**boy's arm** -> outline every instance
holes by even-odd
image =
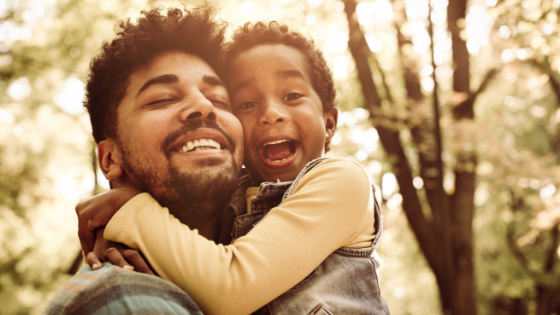
[[[302,179],[295,188],[294,194],[273,210],[247,235],[238,239],[230,246],[217,245],[182,224],[148,194],[140,194],[128,202],[110,221],[105,232],[106,238],[142,251],[156,272],[162,277],[175,283],[192,297],[205,313],[246,314],[256,310],[291,288],[304,278],[335,250],[343,246],[360,247],[369,246],[373,237],[373,197],[369,180],[363,169],[351,161],[340,159],[330,159],[319,164]]]
[[[78,219],[78,233],[82,248],[85,255],[89,255],[94,250],[94,246],[96,239],[97,228],[98,229],[106,225],[114,214],[126,203],[135,196],[142,192],[133,186],[121,184],[122,183],[113,179],[120,185],[102,193],[82,200],[77,204],[75,208]],[[93,253],[97,255],[98,253]]]

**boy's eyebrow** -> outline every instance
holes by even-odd
[[[177,76],[173,74],[165,74],[151,79],[146,82],[139,90],[136,96],[137,97],[144,91],[148,88],[153,85],[160,84],[170,84],[178,82],[179,80]]]
[[[249,79],[244,81],[243,81],[236,85],[237,86],[232,87],[230,95],[232,96],[238,91],[244,88],[253,84],[254,84],[255,80],[253,79]]]
[[[275,74],[279,77],[283,79],[292,78],[298,78],[304,81],[305,82],[307,82],[306,78],[304,76],[300,71],[296,70],[282,70],[284,71],[279,71]]]
[[[295,78],[303,80],[304,82],[308,82],[304,75],[300,71],[296,70],[282,70],[284,71],[280,71],[276,72],[276,76],[283,79],[291,78]],[[254,83],[256,81],[252,79],[248,79],[250,80],[243,81],[235,86],[231,89],[231,94],[229,95],[234,95],[237,91],[246,87]]]

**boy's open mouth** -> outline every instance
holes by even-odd
[[[298,142],[285,139],[281,140],[271,141],[266,143],[260,148],[259,152],[261,156],[265,163],[271,165],[269,166],[281,167],[285,164],[289,164],[291,160],[295,155],[297,151],[299,144]]]

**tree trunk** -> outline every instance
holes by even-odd
[[[472,225],[474,213],[475,176],[476,161],[475,150],[461,150],[457,157],[457,164],[455,168],[455,190],[450,201],[450,212],[452,232],[453,264],[454,276],[453,287],[454,300],[453,315],[466,314],[477,314],[476,304],[473,256]],[[474,107],[475,95],[471,92],[469,58],[466,42],[459,36],[464,26],[467,7],[467,0],[456,0],[450,2],[448,6],[448,29],[451,33],[454,75],[453,76],[453,89],[455,93],[467,93],[467,99],[457,106],[454,111],[454,117],[456,121],[474,119]],[[469,146],[474,148],[474,143]]]
[[[537,310],[536,315],[544,315],[555,314],[560,307],[559,290],[546,285],[537,285]],[[556,261],[556,250],[560,243],[560,223],[555,223],[550,231],[551,244],[548,248],[545,261],[543,267],[544,274],[553,277],[555,273],[553,273]]]
[[[454,302],[453,309],[453,315],[466,314],[476,314],[477,310],[476,306],[474,270],[473,259],[472,226],[474,208],[475,172],[465,172],[455,171],[455,192],[451,199],[450,211],[452,231],[452,246],[454,279],[453,298]]]
[[[372,123],[378,131],[381,143],[392,165],[403,199],[403,209],[410,225],[418,241],[419,246],[435,276],[441,297],[449,293],[445,291],[446,278],[439,258],[442,240],[438,240],[435,232],[433,220],[426,218],[417,191],[412,184],[413,174],[399,138],[398,128],[392,128],[386,124],[387,117],[382,117],[380,94],[374,81],[369,61],[375,58],[367,45],[364,34],[356,18],[356,0],[346,0],[344,9],[348,20],[349,30],[349,40],[348,45],[355,62],[365,101],[364,107],[369,111]],[[454,302],[451,307],[451,315],[472,315],[477,313],[476,305],[473,261],[472,224],[474,208],[475,174],[476,158],[474,150],[461,152],[455,172],[455,191],[451,198],[446,195],[442,197],[449,200],[450,208],[452,257],[454,276],[451,295]],[[464,119],[475,119],[473,106],[476,95],[486,86],[482,86],[476,93],[471,93],[470,88],[469,57],[465,42],[459,37],[460,29],[458,21],[465,18],[466,8],[466,0],[461,0],[457,3],[450,3],[448,16],[452,38],[453,57],[455,70],[453,86],[455,92],[464,93],[468,96],[454,111],[454,118],[458,121]],[[432,152],[427,152],[419,147],[426,137],[431,138],[425,124],[410,127],[413,139],[418,148],[421,175],[427,185],[426,190],[432,217],[436,217],[441,213],[434,199],[434,187],[430,187],[435,160]],[[413,103],[421,100],[418,77],[403,65],[404,82],[410,99]],[[399,46],[406,42],[397,26],[397,33]],[[489,79],[494,75],[488,74]]]

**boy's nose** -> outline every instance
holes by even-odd
[[[281,105],[274,102],[268,102],[262,107],[263,111],[259,118],[259,124],[264,126],[265,125],[273,125],[277,123],[281,123],[287,121],[287,115],[283,110]]]
[[[181,110],[180,117],[182,121],[187,121],[199,119],[204,120],[208,119],[209,120],[216,121],[218,117],[214,107],[213,103],[204,96],[199,90],[194,91],[187,96],[184,102],[183,108]]]

